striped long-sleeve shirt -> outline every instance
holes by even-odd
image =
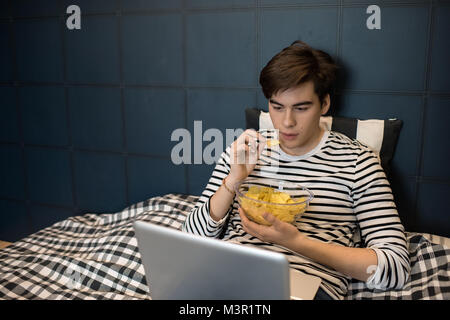
[[[292,156],[283,152],[279,146],[264,149],[250,178],[274,178],[301,184],[313,192],[314,196],[306,211],[295,223],[299,231],[311,238],[328,243],[351,247],[365,247],[373,249],[377,255],[378,265],[367,273],[375,272],[365,283],[373,288],[385,290],[402,288],[409,276],[410,266],[403,226],[398,215],[389,183],[375,153],[357,141],[337,132],[326,131],[320,142],[313,150],[302,156]],[[285,254],[292,268],[311,275],[318,276],[322,279],[321,288],[335,299],[342,299],[346,294],[350,278],[339,272],[277,245],[261,241],[243,230],[238,210],[239,204],[235,198],[223,220],[216,222],[209,216],[210,197],[215,193],[230,170],[230,146],[221,155],[206,187],[194,208],[187,217],[183,227],[184,231],[208,237],[220,237],[225,240],[264,248]],[[270,131],[260,131],[267,139],[272,138]]]

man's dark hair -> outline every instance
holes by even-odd
[[[337,66],[331,56],[325,52],[320,50],[314,49],[302,41],[295,41],[290,46],[285,48],[273,57],[262,70],[260,74],[260,83],[265,96],[268,100],[275,94],[298,86],[311,80],[314,84],[314,89],[318,97],[321,104],[326,95],[331,93],[336,77]]]

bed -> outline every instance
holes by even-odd
[[[196,203],[198,196],[178,194],[167,194],[134,204],[117,213],[89,214],[71,217],[39,231],[5,248],[0,251],[0,299],[151,299],[151,293],[147,284],[132,225],[135,220],[145,221],[180,230],[187,214]],[[407,232],[408,247],[411,261],[411,274],[409,280],[402,290],[380,291],[367,288],[363,282],[351,281],[346,299],[381,299],[385,300],[412,299],[450,299],[450,272],[449,268],[450,246],[450,238],[427,234]]]

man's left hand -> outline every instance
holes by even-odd
[[[239,213],[241,218],[242,224],[244,231],[256,237],[265,242],[275,243],[283,246],[289,248],[293,242],[298,240],[302,236],[298,229],[293,225],[289,223],[281,221],[271,214],[269,213],[264,213],[263,218],[272,226],[267,226],[258,224],[248,219],[243,209],[239,206]]]

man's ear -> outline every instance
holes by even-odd
[[[330,100],[330,95],[328,94],[324,97],[321,108],[322,109],[321,112],[322,115],[325,115],[328,111],[329,110],[331,101]]]

